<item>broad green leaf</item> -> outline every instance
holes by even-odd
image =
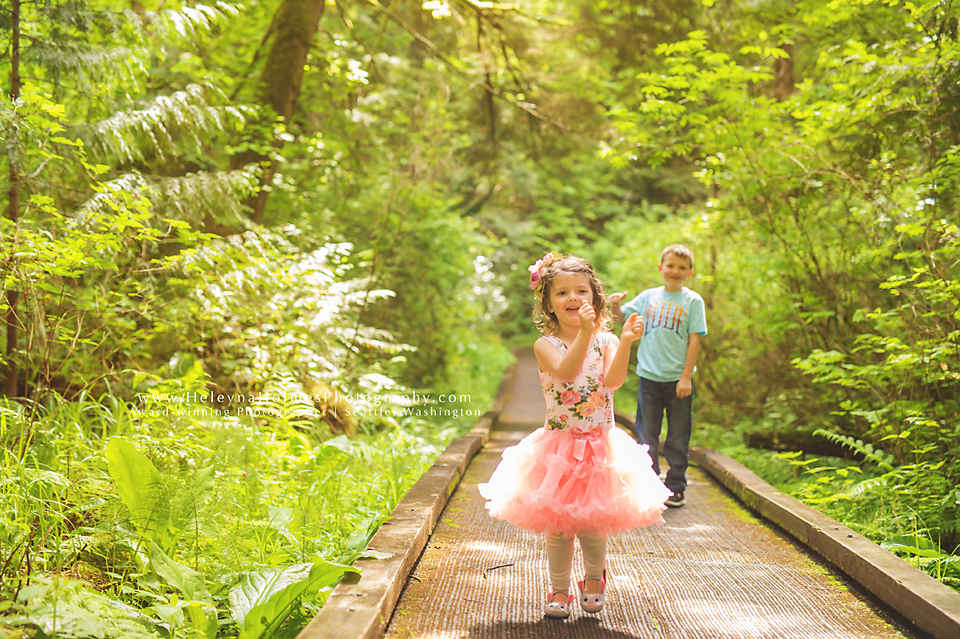
[[[255,639],[268,638],[299,604],[303,596],[315,594],[321,589],[335,585],[346,572],[360,572],[352,567],[319,560],[313,564],[297,564],[283,569],[277,568],[245,573],[241,578],[240,583],[230,591],[230,603],[234,616],[241,628],[239,639]]]
[[[55,580],[43,594],[27,602],[26,622],[37,626],[48,636],[60,639],[85,639],[91,637],[123,637],[127,639],[158,639],[165,635],[150,618],[131,606],[84,586],[83,582]]]
[[[110,437],[106,452],[109,472],[116,485],[122,501],[127,508],[133,522],[141,534],[152,539],[158,538],[158,532],[165,519],[162,502],[164,498],[161,476],[151,461],[131,444],[119,437]]]
[[[193,601],[191,602],[183,602],[187,617],[190,621],[193,628],[208,639],[213,639],[218,635],[219,624],[216,609],[212,603]]]
[[[269,524],[289,541],[296,544],[296,539],[291,532],[289,527],[294,515],[293,510],[288,507],[280,507],[270,506],[268,510],[269,514]]]
[[[202,575],[190,568],[171,559],[156,543],[151,543],[150,559],[152,568],[165,582],[176,588],[188,599],[199,601],[212,601],[208,592]]]
[[[180,601],[180,606],[185,612],[192,627],[204,636],[211,639],[216,636],[218,627],[216,608],[206,586],[203,576],[192,569],[169,558],[156,543],[152,543],[150,557],[151,565],[154,571],[168,584],[180,591],[189,601]]]
[[[881,547],[890,550],[904,552],[921,557],[936,558],[947,556],[937,545],[927,538],[916,535],[900,535],[887,538],[882,542]]]

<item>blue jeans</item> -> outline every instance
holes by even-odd
[[[692,404],[693,394],[681,399],[676,396],[676,382],[657,382],[640,377],[638,397],[638,409],[634,428],[637,442],[649,445],[654,471],[660,474],[659,457],[657,453],[664,411],[667,417],[667,434],[663,450],[663,454],[669,466],[665,481],[666,486],[675,493],[684,491],[687,484],[685,473],[689,463],[689,445],[692,427]]]

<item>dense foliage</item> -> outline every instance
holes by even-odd
[[[18,2],[0,7],[9,95],[0,108],[8,205],[2,232],[5,402],[0,407],[0,600],[4,600],[2,633],[71,636],[282,636],[296,633],[442,446],[486,411],[509,356],[492,327],[502,300],[490,256],[498,241],[482,230],[454,187],[464,163],[457,155],[464,142],[447,109],[450,87],[418,50],[402,15],[350,8],[314,3],[308,16],[297,2],[227,3]],[[415,5],[403,12],[432,20]],[[440,393],[457,401],[430,401]]]
[[[833,514],[908,555],[938,559],[932,572],[950,584],[960,584],[952,551],[960,546],[960,464],[960,360],[960,284],[956,279],[960,250],[957,210],[958,125],[956,108],[957,10],[952,3],[862,2],[704,2],[705,12],[686,40],[659,45],[657,60],[637,76],[637,98],[610,111],[618,134],[606,150],[617,163],[644,161],[656,166],[678,157],[693,161],[709,197],[688,207],[685,220],[623,220],[608,229],[605,247],[616,283],[637,284],[631,271],[656,263],[652,237],[686,237],[698,250],[699,290],[705,294],[712,327],[704,352],[701,392],[709,399],[711,418],[733,424],[747,419],[781,430],[806,429],[864,456],[864,469],[816,470],[815,488],[799,491],[817,504],[834,503]]]
[[[472,0],[256,0],[252,2],[12,0],[0,7],[0,72],[7,86],[0,109],[6,201],[0,246],[3,323],[0,496],[0,634],[277,637],[296,632],[439,448],[485,410],[509,356],[504,343],[531,340],[525,266],[549,249],[589,256],[612,288],[634,292],[659,284],[655,263],[664,244],[683,240],[697,253],[695,288],[705,296],[710,326],[698,372],[698,417],[719,445],[755,427],[814,431],[862,454],[859,465],[770,462],[777,481],[953,584],[960,536],[960,454],[958,224],[957,18],[953,2],[720,0],[485,3]],[[452,407],[423,400],[440,392],[460,398]]]

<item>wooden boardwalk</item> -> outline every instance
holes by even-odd
[[[917,630],[905,627],[868,594],[775,527],[756,518],[711,477],[697,467],[691,468],[686,507],[667,511],[665,526],[639,530],[612,538],[608,550],[609,583],[606,606],[599,615],[584,614],[574,601],[572,618],[562,621],[543,618],[541,609],[549,589],[542,537],[488,517],[476,488],[495,468],[502,450],[542,424],[544,408],[532,353],[522,353],[504,408],[489,441],[470,464],[405,585],[386,632],[386,637],[428,639],[528,637],[719,639],[723,638],[836,639],[926,637]],[[575,560],[574,579],[583,572]]]

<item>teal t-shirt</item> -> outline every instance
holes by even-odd
[[[658,382],[671,382],[680,380],[685,363],[690,333],[708,334],[703,299],[699,294],[685,287],[677,292],[668,292],[661,286],[645,290],[621,308],[627,318],[633,313],[638,313],[644,319],[645,329],[638,348],[637,374],[641,377]]]

